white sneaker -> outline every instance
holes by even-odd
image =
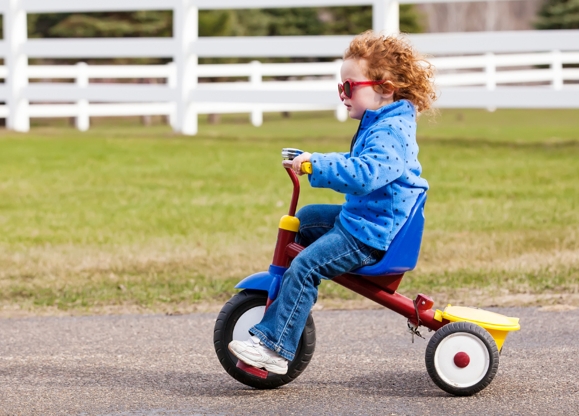
[[[252,336],[246,341],[242,341],[234,340],[229,343],[228,348],[238,359],[251,366],[258,368],[263,368],[268,371],[277,374],[286,374],[288,369],[288,361],[273,351],[264,346],[258,338],[254,336]]]

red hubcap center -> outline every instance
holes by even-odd
[[[463,352],[458,352],[454,357],[454,362],[456,366],[460,368],[464,368],[468,366],[470,362],[470,358],[467,353]]]

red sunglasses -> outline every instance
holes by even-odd
[[[382,84],[386,82],[385,80],[373,81],[358,81],[358,82],[350,80],[346,80],[343,84],[341,83],[338,84],[338,89],[340,97],[343,102],[342,93],[347,97],[351,99],[353,94],[353,87],[357,85],[378,85]]]

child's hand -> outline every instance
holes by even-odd
[[[304,152],[299,155],[293,159],[292,164],[292,169],[296,174],[300,176],[304,174],[301,169],[301,167],[302,163],[309,162],[311,157],[311,153],[305,152]]]

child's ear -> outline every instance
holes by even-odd
[[[397,90],[396,88],[392,82],[388,80],[383,84],[380,85],[380,86],[382,90],[382,94],[390,95],[395,93],[394,92]]]

